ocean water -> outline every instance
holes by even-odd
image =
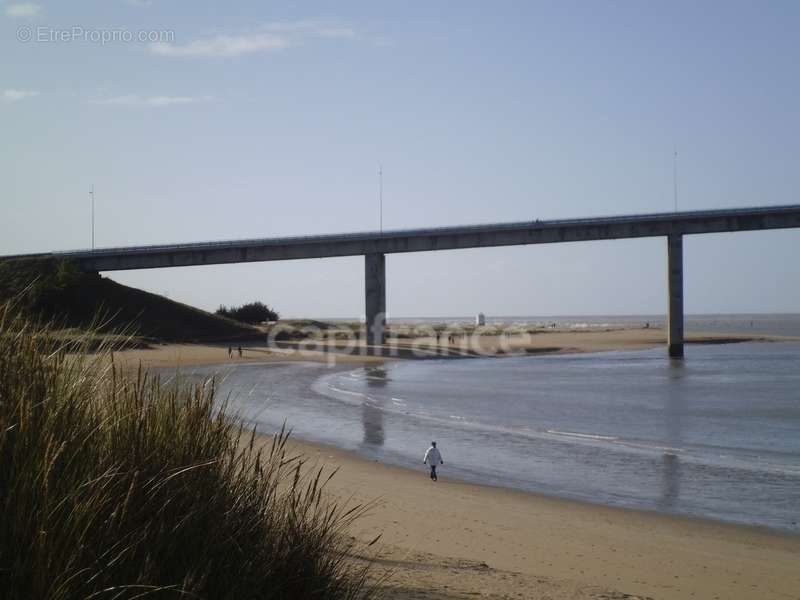
[[[691,314],[685,316],[685,328],[687,332],[711,332],[735,335],[763,335],[800,336],[800,314]],[[544,328],[555,324],[558,329],[584,330],[596,330],[612,328],[640,328],[648,324],[652,327],[664,328],[666,319],[664,314],[649,315],[535,316],[498,316],[486,315],[486,324],[500,326],[523,325],[534,325]],[[409,324],[413,323],[460,325],[474,324],[475,317],[414,318],[390,318],[388,323]]]
[[[769,335],[800,336],[800,314],[794,313],[780,314],[746,313],[744,314],[708,314],[686,315],[684,319],[687,332],[708,332],[725,333],[733,335]],[[548,327],[554,325],[560,329],[587,330],[629,328],[640,328],[648,324],[652,327],[665,327],[666,317],[662,314],[656,315],[560,315],[498,316],[486,315],[486,325],[532,325],[540,327]],[[404,324],[423,323],[429,325],[442,323],[454,326],[475,324],[475,316],[467,317],[393,318],[389,319],[389,323]]]
[[[800,533],[800,342],[688,346],[685,361],[669,361],[663,349],[571,355],[388,362],[382,367],[360,368],[303,363],[249,364],[226,370],[221,386],[221,394],[230,396],[232,410],[267,434],[277,430],[285,420],[296,436],[358,452],[362,457],[419,469],[425,477],[422,455],[432,439],[437,441],[445,460],[442,476],[612,505],[717,519]],[[215,371],[210,368],[196,370],[199,377]]]

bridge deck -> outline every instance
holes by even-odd
[[[618,216],[562,220],[534,221],[343,234],[303,236],[125,247],[7,256],[0,259],[42,257],[52,256],[76,260],[83,270],[105,271],[328,257],[429,251],[530,244],[567,242],[775,229],[800,227],[800,205]]]

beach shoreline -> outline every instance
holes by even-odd
[[[421,463],[419,470],[370,460],[355,452],[293,438],[290,447],[313,463],[339,470],[327,486],[332,497],[358,503],[376,502],[367,516],[359,520],[350,533],[366,544],[381,533],[376,568],[393,571],[386,585],[389,597],[443,599],[471,597],[504,598],[716,598],[720,599],[793,598],[800,589],[800,576],[795,567],[800,559],[800,536],[759,527],[591,503],[585,501],[449,479],[446,464],[438,484],[430,482]],[[139,363],[147,369],[293,360],[331,362],[330,352],[276,352],[272,349],[244,348],[244,357],[226,361],[227,346],[172,346],[149,350],[130,350],[118,354],[122,364]],[[582,343],[582,351],[602,351],[595,348],[639,349],[642,340],[608,339],[608,332],[590,332],[572,339],[606,334],[605,342],[595,336],[593,344]],[[355,366],[384,362],[379,356],[333,356]],[[258,435],[258,444],[269,444],[270,435]]]
[[[367,516],[357,522],[352,533],[365,544],[381,534],[379,564],[394,564],[392,597],[425,598],[454,598],[472,594],[495,598],[534,597],[567,598],[787,598],[800,587],[800,576],[794,567],[800,555],[800,536],[752,526],[599,504],[500,487],[477,484],[446,477],[446,463],[438,483],[431,482],[422,463],[419,470],[367,460],[353,452],[318,443],[292,439],[291,448],[314,464],[338,469],[327,490],[335,498],[357,503],[378,502]],[[268,444],[271,436],[259,435],[259,443]],[[520,587],[531,586],[521,597]]]

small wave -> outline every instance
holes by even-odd
[[[359,392],[355,392],[338,388],[332,385],[333,384],[328,384],[328,389],[329,389],[335,392],[340,393],[346,394],[363,398],[368,398],[367,395]]]
[[[606,436],[593,434],[589,434],[576,432],[570,432],[550,429],[546,432],[553,435],[556,435],[586,439],[600,440],[603,441],[617,441],[619,438],[615,436]]]
[[[686,449],[660,445],[626,441],[624,440],[618,440],[619,444],[634,448],[640,448],[640,449],[657,451],[667,455],[676,455],[685,452]]]

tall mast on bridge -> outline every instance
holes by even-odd
[[[379,165],[379,224],[381,234],[383,229],[382,220],[383,222],[383,212],[382,189],[382,167],[383,166]]]
[[[91,241],[92,239],[91,247],[93,251],[95,247],[95,205],[94,188],[94,184],[92,184],[89,192],[91,199]]]
[[[678,155],[676,146],[674,148],[673,163],[673,181],[674,203],[674,211],[677,212],[678,210],[678,204],[677,171],[677,157]]]

